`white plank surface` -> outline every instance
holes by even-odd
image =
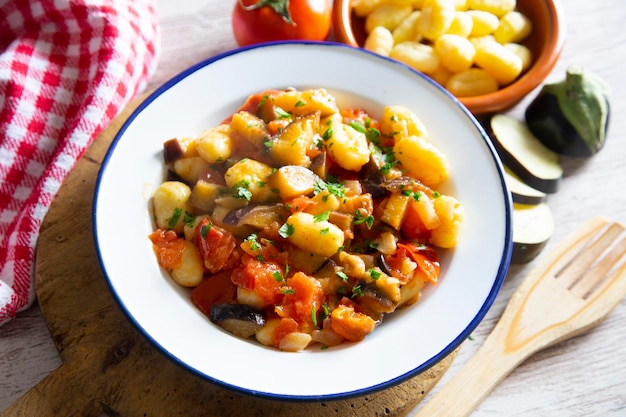
[[[589,1],[581,0],[566,0],[562,3],[567,29],[566,45],[562,56],[548,81],[560,79],[568,65],[576,63],[596,73],[608,82],[612,90],[612,111],[607,145],[597,156],[585,161],[570,159],[563,160],[566,174],[560,191],[548,199],[557,220],[555,234],[548,244],[549,249],[580,223],[592,216],[601,214],[626,222],[626,170],[624,163],[626,155],[626,3],[620,0]],[[509,376],[482,404],[473,415],[477,417],[516,416],[587,417],[591,416],[626,417],[626,301],[623,301],[607,320],[587,333],[541,352],[531,358]],[[236,47],[230,28],[230,13],[234,2],[214,0],[158,0],[162,34],[162,48],[159,67],[149,87],[154,88],[195,62]],[[0,413],[61,363],[37,305],[0,328]],[[534,264],[511,267],[506,281],[493,307],[469,340],[465,342],[457,358],[439,386],[452,377],[479,346],[495,323],[514,288]],[[519,118],[531,97],[512,110],[511,114]]]

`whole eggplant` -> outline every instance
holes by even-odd
[[[533,134],[547,147],[555,152],[564,155],[578,157],[588,157],[594,155],[604,146],[609,122],[610,104],[608,98],[608,87],[600,78],[578,66],[571,66],[567,69],[565,79],[559,82],[551,84],[545,84],[527,108],[525,113],[526,123]]]

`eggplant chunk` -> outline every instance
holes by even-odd
[[[498,114],[491,118],[490,124],[493,142],[504,164],[510,168],[523,182],[536,189],[546,193],[555,193],[558,189],[563,175],[563,171],[558,154],[547,148],[534,136],[525,123],[506,115]]]
[[[367,164],[362,168],[361,175],[362,178],[361,182],[364,192],[370,193],[374,199],[382,198],[388,195],[388,190],[383,187],[383,183],[385,183],[386,179],[382,172],[381,168],[374,158],[373,155]]]
[[[521,264],[529,262],[533,259],[541,252],[553,233],[554,229],[554,221],[551,209],[546,202],[535,205],[514,204],[513,221],[513,249],[511,262],[514,264]]]
[[[165,164],[169,164],[185,156],[185,147],[182,143],[178,138],[172,138],[172,139],[165,141],[163,145],[163,155]]]
[[[375,281],[366,285],[363,281],[358,283],[360,290],[358,298],[358,302],[361,307],[367,314],[376,319],[380,319],[384,314],[394,312],[398,304],[398,303],[391,299],[391,297],[378,287]]]
[[[223,219],[223,224],[230,226],[242,226],[247,225],[259,229],[267,228],[272,222],[283,221],[288,217],[289,212],[282,204],[270,205],[250,205],[230,211]]]
[[[513,173],[509,169],[505,167],[505,180],[512,196],[513,202],[521,204],[526,204],[530,205],[539,204],[547,200],[547,194],[532,187],[531,187],[522,181]]]
[[[315,156],[311,161],[310,170],[323,180],[326,181],[328,175],[329,165],[327,159],[327,155],[326,151],[322,151],[319,155]]]
[[[209,318],[214,323],[241,338],[248,338],[254,335],[256,331],[265,325],[265,316],[263,311],[257,308],[243,304],[215,304],[211,309]]]

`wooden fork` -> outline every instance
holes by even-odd
[[[626,239],[623,235],[625,228],[621,223],[613,222],[603,217],[596,217],[587,222],[555,248],[535,266],[512,296],[499,321],[484,343],[458,374],[437,393],[414,417],[468,416],[494,388],[501,381],[522,362],[537,351],[586,331],[600,322],[617,306],[626,294],[626,265],[624,261],[626,250]]]

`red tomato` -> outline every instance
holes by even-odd
[[[401,231],[405,238],[413,241],[417,240],[426,242],[430,239],[431,233],[424,225],[417,210],[417,203],[410,199],[401,227]]]
[[[236,265],[239,260],[239,252],[236,250],[237,242],[234,236],[228,231],[213,224],[205,217],[196,227],[196,244],[204,261],[204,265],[207,270],[212,273],[216,273],[223,269],[231,268]]]
[[[298,331],[299,327],[297,322],[291,318],[282,318],[279,325],[274,331],[272,335],[273,339],[273,343],[274,347],[279,348],[281,339],[286,335],[290,333]]]
[[[232,16],[232,28],[237,43],[242,46],[271,41],[290,40],[294,39],[320,41],[326,40],[329,34],[331,23],[331,6],[328,0],[236,0]]]
[[[292,291],[285,293],[281,306],[276,311],[279,316],[292,318],[300,325],[312,326],[312,310],[316,311],[321,307],[324,297],[322,286],[318,280],[301,272],[298,272],[287,280],[287,286]]]
[[[184,247],[184,239],[177,236],[177,234],[172,230],[157,229],[156,231],[149,235],[149,237],[153,243],[153,247],[154,251],[157,256],[158,263],[164,268],[169,269],[179,268],[182,263]]]
[[[436,284],[440,273],[440,265],[437,253],[434,248],[429,246],[413,244],[414,243],[398,243],[398,247],[406,250],[408,255],[418,266],[418,270],[426,281]]]
[[[348,340],[355,342],[363,340],[367,335],[373,331],[376,324],[374,320],[369,316],[361,312],[357,311],[358,306],[349,300],[344,298],[337,307],[332,311],[330,320],[331,328],[335,333]]]
[[[379,129],[380,125],[378,121],[372,118],[368,112],[360,108],[352,107],[350,108],[346,108],[341,110],[341,114],[343,118],[343,122],[347,124],[354,122],[361,123],[364,127],[369,128]]]
[[[207,278],[195,288],[191,291],[191,302],[202,312],[208,316],[213,305],[217,304],[234,303],[237,298],[237,287],[231,282],[231,270],[222,271],[215,275]]]
[[[283,298],[282,288],[283,284],[283,276],[284,270],[278,264],[271,262],[262,262],[257,259],[245,255],[242,259],[242,266],[235,268],[232,274],[231,279],[235,285],[251,290],[262,300],[264,305],[272,305],[279,304]]]

